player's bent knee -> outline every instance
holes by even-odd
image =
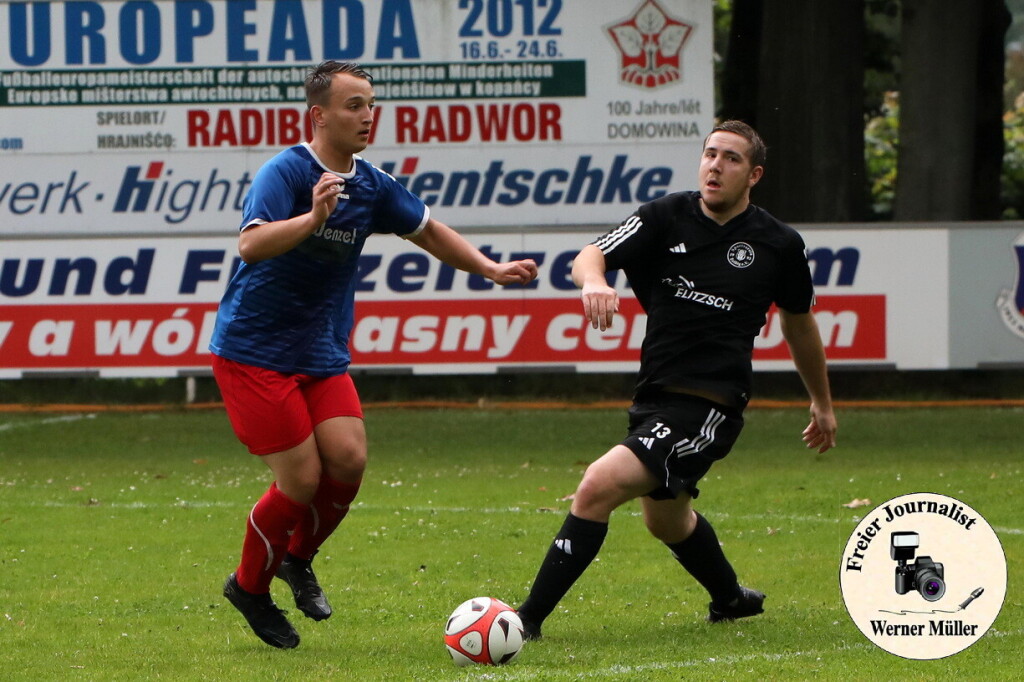
[[[367,465],[367,458],[365,450],[360,452],[336,453],[332,456],[324,456],[326,473],[333,479],[338,481],[352,483],[358,482],[362,477]]]
[[[572,509],[573,514],[581,518],[597,521],[607,521],[612,511],[621,503],[619,491],[613,486],[609,486],[605,480],[598,476],[591,476],[589,469],[576,491],[573,498]]]
[[[671,544],[683,541],[691,535],[695,526],[696,518],[692,510],[687,505],[677,508],[667,507],[656,512],[645,506],[644,521],[646,527],[653,537],[664,543]]]
[[[341,438],[318,444],[320,458],[328,475],[333,479],[345,482],[356,482],[361,479],[367,465],[367,452],[365,440],[357,438]]]
[[[332,418],[316,426],[316,439],[319,455],[331,477],[344,482],[354,482],[360,479],[367,465],[367,443],[362,421],[351,418]]]
[[[319,483],[320,476],[318,468],[315,474],[306,471],[285,473],[275,476],[278,489],[291,499],[302,504],[308,504],[315,496]]]
[[[689,535],[688,530],[682,522],[669,523],[664,520],[659,520],[645,519],[645,524],[648,530],[653,537],[661,542],[671,544],[682,540]]]

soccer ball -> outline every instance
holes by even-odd
[[[507,663],[516,658],[523,645],[523,625],[517,613],[508,605],[497,599],[486,597],[478,597],[464,602],[453,611],[446,624],[444,638],[446,647],[456,665],[464,666],[474,663],[489,665],[499,665]]]

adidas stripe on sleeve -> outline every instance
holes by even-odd
[[[611,252],[631,237],[634,236],[643,225],[642,221],[638,215],[634,214],[616,228],[594,241],[593,244],[606,254]]]

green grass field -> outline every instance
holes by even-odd
[[[545,639],[527,644],[518,660],[506,668],[455,668],[440,640],[448,612],[468,597],[490,595],[518,605],[565,513],[584,466],[622,436],[625,414],[606,410],[367,410],[371,457],[362,492],[351,514],[317,559],[317,571],[336,609],[333,619],[317,624],[300,616],[279,580],[273,590],[304,639],[298,649],[280,652],[259,642],[220,594],[221,583],[237,562],[246,513],[270,481],[266,469],[236,442],[222,411],[72,414],[0,414],[0,678],[8,680],[621,680],[874,680],[1021,679],[1024,620],[1019,582],[1024,554],[1024,513],[1021,509],[1023,411],[1018,408],[841,410],[840,447],[824,456],[805,451],[798,437],[806,421],[804,410],[750,410],[740,444],[705,478],[698,507],[713,523],[743,582],[768,593],[764,616],[715,626],[705,623],[707,595],[644,530],[635,502],[616,512],[603,552],[545,625]],[[843,547],[863,511],[841,506],[856,497],[880,501],[919,490],[947,494],[973,505],[996,530],[1007,559],[1008,590],[999,618],[983,638],[960,654],[936,661],[904,660],[878,649],[859,632],[844,608],[837,579]]]

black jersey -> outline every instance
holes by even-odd
[[[730,398],[733,406],[743,409],[750,397],[753,345],[772,303],[792,313],[808,313],[813,301],[813,290],[803,239],[791,228],[754,205],[721,226],[702,212],[698,192],[678,192],[644,204],[621,225],[592,243],[603,251],[608,270],[622,269],[648,318],[636,390],[637,399],[650,392],[669,387],[709,390]]]

